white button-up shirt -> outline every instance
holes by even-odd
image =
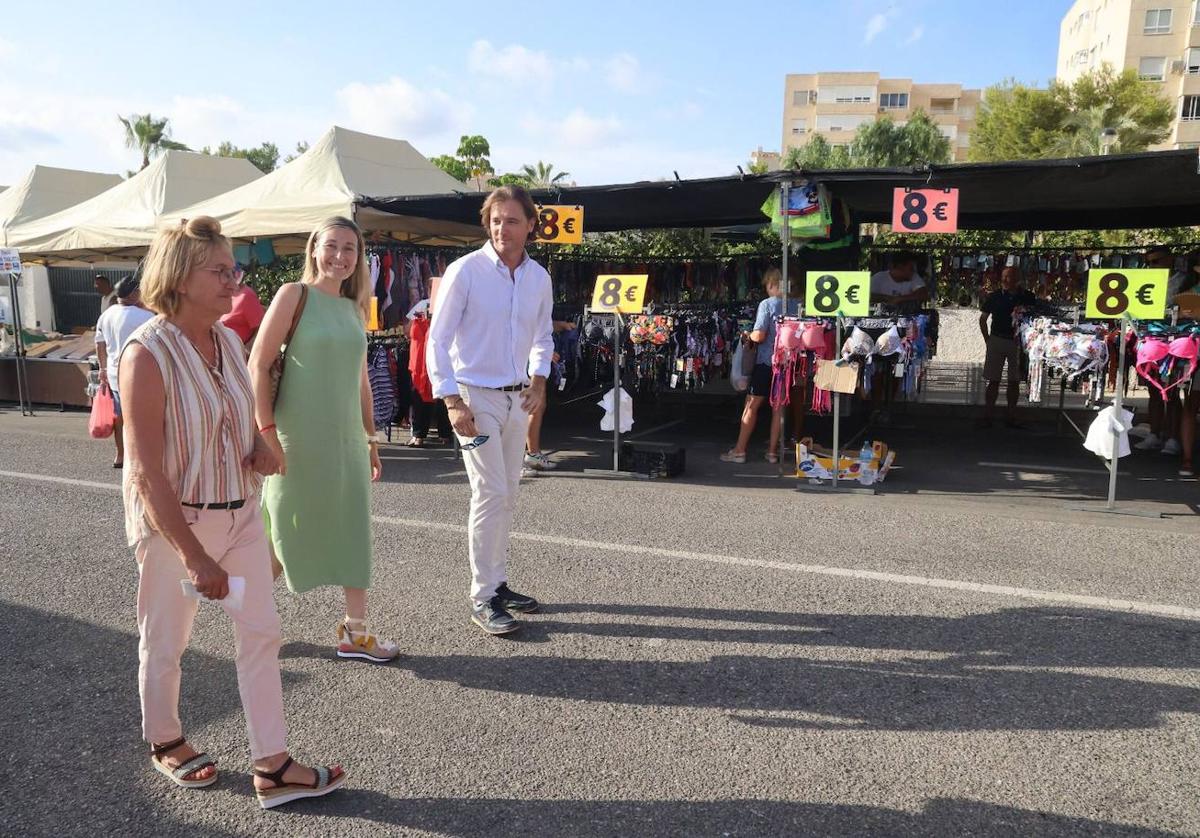
[[[434,398],[458,394],[458,384],[489,388],[497,388],[528,383],[530,376],[548,376],[553,352],[552,317],[553,294],[549,273],[526,255],[515,271],[515,279],[488,241],[482,248],[451,263],[439,284],[426,349],[426,362]]]

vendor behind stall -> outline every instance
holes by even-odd
[[[917,256],[904,250],[893,254],[889,269],[874,274],[871,278],[871,304],[884,304],[887,309],[900,313],[913,313],[919,310],[931,297],[926,281],[916,271]]]

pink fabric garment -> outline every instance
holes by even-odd
[[[242,285],[233,298],[231,312],[219,318],[221,323],[235,332],[244,344],[248,342],[261,324],[265,316],[265,309],[255,292],[248,286]]]
[[[207,553],[230,575],[246,579],[242,609],[224,608],[233,622],[237,646],[236,665],[239,692],[249,735],[251,757],[257,759],[285,752],[287,735],[278,655],[281,644],[281,627],[275,606],[268,548],[261,511],[256,498],[248,498],[240,510],[200,510],[183,507],[182,512]],[[161,744],[171,742],[183,735],[179,714],[181,658],[187,647],[199,601],[182,595],[180,581],[189,578],[180,557],[161,534],[155,533],[138,542],[135,553],[139,568],[137,615],[139,631],[139,685],[145,741]]]
[[[408,367],[412,377],[413,387],[425,402],[430,402],[434,401],[431,382],[428,375],[425,357],[430,321],[424,316],[417,316],[411,321],[410,334],[410,350]]]

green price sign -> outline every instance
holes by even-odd
[[[806,278],[805,313],[809,315],[828,316],[842,315],[847,316],[865,316],[869,314],[870,294],[870,273],[865,271],[808,271]]]
[[[1127,314],[1136,319],[1147,320],[1162,319],[1165,314],[1169,271],[1165,269],[1101,269],[1089,270],[1086,300],[1086,317],[1098,319],[1118,319]]]

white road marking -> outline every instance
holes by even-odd
[[[1109,472],[1103,469],[1089,469],[1073,467],[1059,467],[1034,464],[1003,463],[993,462],[979,462],[978,465],[982,467],[1000,468],[1017,470],[1029,472],[1056,473],[1070,473],[1108,476]],[[1119,471],[1118,477],[1127,477],[1127,473]]]
[[[577,550],[598,550],[658,558],[778,571],[975,593],[1120,612],[1161,616],[1200,622],[1200,609],[1150,602],[1083,595],[985,583],[849,568],[784,562],[656,547],[644,545],[597,541],[545,534],[512,532],[513,540],[545,544]],[[121,487],[116,484],[1,470],[0,477],[102,489],[119,493]],[[467,526],[460,524],[384,516],[371,516],[376,523],[466,535]]]

